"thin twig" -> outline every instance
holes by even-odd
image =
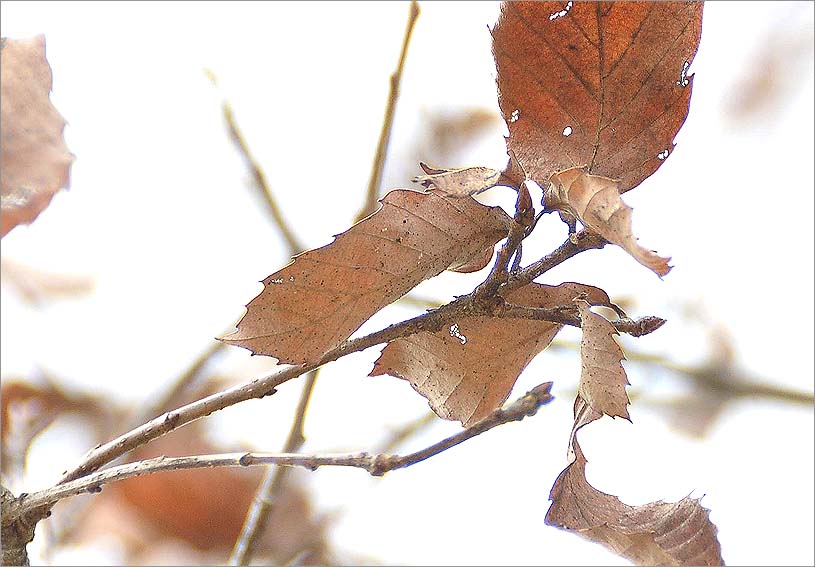
[[[377,452],[382,453],[387,453],[392,451],[418,432],[433,423],[440,418],[432,411],[428,411],[421,416],[393,430],[389,436],[378,446]]]
[[[362,468],[374,476],[381,476],[390,471],[407,467],[427,459],[500,425],[534,415],[540,407],[553,399],[550,393],[552,383],[548,382],[537,386],[506,408],[496,410],[480,421],[456,434],[419,451],[404,456],[385,454],[370,455],[366,453],[331,455],[272,454],[268,453],[232,453],[179,457],[159,457],[113,467],[61,485],[14,499],[6,504],[3,511],[4,522],[13,523],[31,510],[49,506],[62,499],[84,493],[98,493],[105,484],[164,471],[231,466],[251,466],[272,464],[303,467],[313,471],[322,466],[342,466]]]
[[[214,341],[195,359],[173,383],[167,391],[157,397],[156,401],[145,408],[140,408],[128,422],[134,427],[159,414],[167,411],[179,403],[179,399],[194,385],[203,374],[203,370],[210,360],[226,348],[226,344],[219,341]]]
[[[749,376],[731,367],[714,364],[705,364],[698,366],[690,366],[675,362],[662,355],[646,353],[625,349],[626,360],[630,362],[654,365],[683,376],[700,387],[716,391],[732,398],[744,397],[753,399],[762,397],[797,404],[812,406],[815,401],[813,393],[775,385],[764,379]],[[555,339],[548,348],[578,350],[581,344],[577,342]]]
[[[599,249],[604,247],[607,241],[597,234],[583,230],[568,239],[554,251],[515,274],[511,274],[507,283],[501,288],[508,290],[519,288],[530,283],[536,278],[568,259],[580,253],[590,249]]]
[[[289,469],[285,467],[275,467],[269,466],[266,471],[248,512],[240,534],[235,543],[229,561],[229,565],[243,565],[248,564],[256,550],[259,539],[265,530],[276,497],[281,491]],[[319,369],[308,373],[306,378],[290,432],[283,448],[283,453],[293,453],[298,451],[302,446],[305,440],[303,425],[309,401],[315,385]]]
[[[401,79],[408,48],[413,29],[420,12],[417,0],[412,0],[410,7],[410,11],[403,39],[399,61],[396,69],[390,78],[390,89],[384,118],[368,185],[365,204],[355,220],[355,222],[367,217],[377,209],[380,188],[395,112],[396,103],[398,99]]]
[[[435,299],[419,297],[409,293],[409,294],[403,296],[397,300],[397,302],[404,305],[408,305],[425,309],[440,308],[445,302]]]
[[[247,142],[236,122],[231,104],[224,98],[222,102],[222,109],[223,115],[229,129],[230,137],[241,154],[252,173],[255,187],[260,194],[270,216],[286,241],[290,250],[301,251],[306,249],[287,224],[279,207],[262,168],[251,152]],[[212,71],[207,71],[207,75],[214,85],[217,86],[217,79]]]
[[[561,324],[579,327],[581,326],[580,320],[572,306],[563,306],[552,308],[536,308],[505,303],[494,312],[494,316],[504,318],[517,318],[556,322]],[[658,329],[665,323],[664,319],[653,316],[646,316],[636,319],[619,319],[611,322],[618,332],[637,337],[646,335]]]

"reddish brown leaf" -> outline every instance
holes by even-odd
[[[655,502],[639,506],[627,506],[616,497],[597,490],[587,482],[585,471],[586,461],[579,444],[574,440],[575,460],[560,474],[550,493],[552,504],[546,516],[546,523],[575,533],[591,541],[603,544],[616,553],[640,565],[723,565],[716,527],[709,519],[709,511],[700,505],[699,500],[686,497],[675,503]]]
[[[687,117],[693,78],[686,72],[697,50],[701,32],[702,2],[503,2],[501,15],[493,33],[493,49],[498,71],[499,103],[510,133],[507,143],[531,178],[544,187],[554,173],[577,166],[586,166],[589,173],[619,180],[621,193],[633,188],[657,170],[674,147],[673,139]]]
[[[563,325],[551,322],[520,319],[505,319],[482,317],[463,317],[448,329],[435,333],[424,332],[390,342],[383,350],[372,371],[371,376],[387,374],[409,381],[415,390],[427,399],[434,411],[443,419],[458,420],[466,427],[484,417],[497,408],[505,401],[522,370],[541,351],[546,348]],[[573,298],[583,291],[594,303],[606,303],[610,300],[603,290],[582,284],[570,283],[553,286],[534,283],[508,293],[505,298],[509,303],[530,307],[552,308],[561,305],[570,305]]]
[[[668,265],[670,258],[660,257],[653,251],[644,248],[637,243],[637,238],[633,235],[631,217],[633,210],[622,201],[616,181],[605,177],[588,174],[583,167],[575,167],[551,175],[549,187],[545,191],[545,199],[548,207],[564,210],[577,218],[588,228],[598,233],[610,242],[618,245],[624,249],[643,265],[651,269],[661,277],[666,275],[672,267]]]
[[[220,340],[249,349],[254,353],[273,356],[283,363],[298,364],[316,361],[347,338],[378,310],[399,298],[422,281],[440,273],[449,267],[472,266],[483,251],[507,235],[510,219],[500,208],[481,205],[471,198],[451,198],[434,191],[426,193],[408,190],[393,190],[382,199],[382,208],[335,238],[333,244],[298,255],[294,262],[263,280],[265,289],[247,305],[247,312],[238,324],[238,330]]]
[[[68,185],[70,166],[74,158],[66,147],[63,137],[65,121],[51,103],[49,96],[52,84],[51,69],[45,57],[45,37],[41,35],[26,40],[3,39],[0,51],[0,82],[2,93],[0,97],[0,168],[3,172],[0,181],[1,214],[0,219],[0,237],[19,224],[32,222],[49,203],[55,192]]]

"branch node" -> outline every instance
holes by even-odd
[[[366,453],[364,453],[365,458],[369,459],[368,471],[373,476],[381,477],[387,472],[395,468],[395,464],[399,458],[397,455],[381,454],[371,456]]]

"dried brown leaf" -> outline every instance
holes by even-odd
[[[378,310],[396,300],[422,281],[438,274],[452,266],[472,265],[482,252],[507,235],[510,219],[500,208],[483,206],[471,198],[451,198],[434,191],[426,193],[408,190],[393,190],[383,198],[381,209],[340,235],[330,245],[298,255],[292,263],[263,280],[264,290],[247,305],[247,312],[239,323],[237,331],[220,340],[251,350],[255,354],[274,356],[282,363],[301,364],[316,361],[347,338]]]
[[[596,232],[609,241],[622,247],[638,261],[661,277],[665,276],[671,269],[669,265],[670,257],[664,258],[638,244],[637,239],[633,234],[631,217],[633,209],[624,203],[620,195],[618,182],[610,178],[589,174],[583,167],[574,167],[551,175],[550,184],[545,191],[546,207],[562,210],[576,217],[588,228]]]
[[[582,332],[580,351],[581,357],[581,375],[577,390],[578,398],[590,407],[594,418],[579,423],[578,414],[586,414],[585,410],[577,402],[575,411],[576,423],[575,429],[603,415],[630,419],[627,407],[630,402],[625,388],[629,383],[621,362],[625,358],[622,350],[614,338],[617,332],[612,323],[590,310],[590,305],[585,299],[576,299],[575,303],[580,313]]]
[[[507,144],[533,180],[544,187],[554,173],[577,166],[587,166],[587,172],[619,180],[620,193],[632,189],[657,170],[674,147],[673,140],[687,116],[693,79],[687,72],[696,52],[701,32],[702,2],[503,2],[501,15],[493,33],[493,49],[498,72],[499,103],[510,133]]]
[[[601,492],[587,482],[585,468],[587,462],[576,439],[574,443],[575,459],[559,476],[550,493],[552,504],[546,516],[546,523],[575,533],[591,541],[602,544],[638,565],[723,565],[716,527],[709,519],[709,510],[702,507],[698,499],[686,497],[676,503],[654,502],[640,506],[627,506],[615,496]]]
[[[56,191],[68,185],[70,168],[73,158],[62,137],[65,121],[49,99],[52,83],[51,69],[45,57],[45,37],[40,35],[29,40],[2,39],[0,51],[0,166],[2,172],[0,179],[0,237],[19,224],[32,222],[49,203]]]
[[[415,390],[427,399],[434,411],[443,419],[458,420],[466,427],[484,417],[497,408],[506,400],[520,373],[537,354],[548,346],[562,325],[554,322],[520,319],[508,319],[481,316],[462,318],[447,329],[434,333],[424,332],[390,342],[383,350],[372,371],[371,376],[387,374],[409,381]],[[570,305],[573,298],[583,291],[593,303],[605,303],[610,300],[604,290],[581,284],[569,283],[553,286],[534,283],[505,294],[505,300],[515,305],[543,308]]]
[[[501,176],[501,171],[479,166],[463,168],[447,169],[439,169],[433,168],[420,161],[420,165],[427,175],[413,177],[413,182],[418,183],[427,188],[435,188],[451,196],[465,196],[478,194],[497,185]]]

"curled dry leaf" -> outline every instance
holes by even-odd
[[[701,506],[699,500],[686,497],[675,503],[655,502],[639,506],[627,506],[616,497],[599,491],[588,483],[585,470],[587,461],[575,439],[575,459],[559,476],[550,493],[552,504],[546,516],[546,523],[575,533],[591,541],[603,544],[616,553],[639,565],[724,565],[716,527],[710,520],[708,510]]]
[[[549,187],[545,191],[546,207],[563,210],[576,217],[588,228],[596,232],[609,241],[622,247],[639,262],[653,271],[660,277],[667,275],[671,268],[668,263],[671,257],[664,258],[638,244],[637,239],[633,234],[631,217],[633,209],[623,202],[618,189],[618,182],[612,179],[587,173],[584,167],[574,167],[551,175]]]
[[[520,373],[536,355],[548,346],[562,325],[554,322],[480,316],[462,318],[449,328],[436,333],[424,332],[390,342],[383,350],[372,371],[371,376],[387,374],[409,381],[415,390],[427,399],[432,409],[442,418],[461,421],[466,428],[499,407],[506,400]],[[571,300],[579,293],[586,293],[589,301],[599,304],[609,302],[607,294],[601,289],[579,283],[564,283],[556,287],[534,283],[506,293],[505,300],[515,305],[542,308],[552,308],[563,305],[571,305]]]
[[[590,311],[590,303],[583,299],[575,299],[581,319],[582,335],[580,348],[581,362],[581,375],[578,386],[575,408],[575,430],[587,423],[605,415],[630,419],[627,407],[630,402],[626,392],[626,387],[629,383],[621,362],[625,358],[622,350],[614,338],[617,332],[613,325],[603,317]]]
[[[505,2],[493,35],[493,50],[498,72],[499,104],[510,133],[507,143],[531,178],[544,188],[552,174],[578,165],[588,166],[586,172],[619,180],[621,193],[632,189],[657,170],[674,148],[673,140],[688,114],[693,78],[688,72],[701,36],[702,2],[560,2]]]
[[[55,192],[68,185],[70,168],[73,158],[62,137],[65,121],[52,104],[49,97],[52,84],[51,69],[45,57],[45,37],[40,35],[29,40],[2,39],[0,71],[0,168],[2,172],[0,179],[0,237],[19,224],[32,222],[49,203]]]
[[[466,196],[478,194],[497,185],[501,176],[501,172],[496,170],[480,166],[454,169],[439,169],[433,168],[420,161],[420,165],[427,175],[413,177],[413,182],[418,183],[427,188],[435,188],[451,196]]]
[[[346,339],[378,310],[396,300],[422,281],[438,274],[451,266],[475,268],[476,258],[483,259],[484,251],[506,236],[511,219],[498,207],[487,207],[470,198],[450,198],[436,191],[426,193],[408,190],[393,190],[383,198],[381,209],[336,237],[330,245],[298,255],[292,263],[263,280],[264,290],[249,303],[236,332],[220,339],[259,354],[274,356],[282,363],[299,364],[315,362]]]

